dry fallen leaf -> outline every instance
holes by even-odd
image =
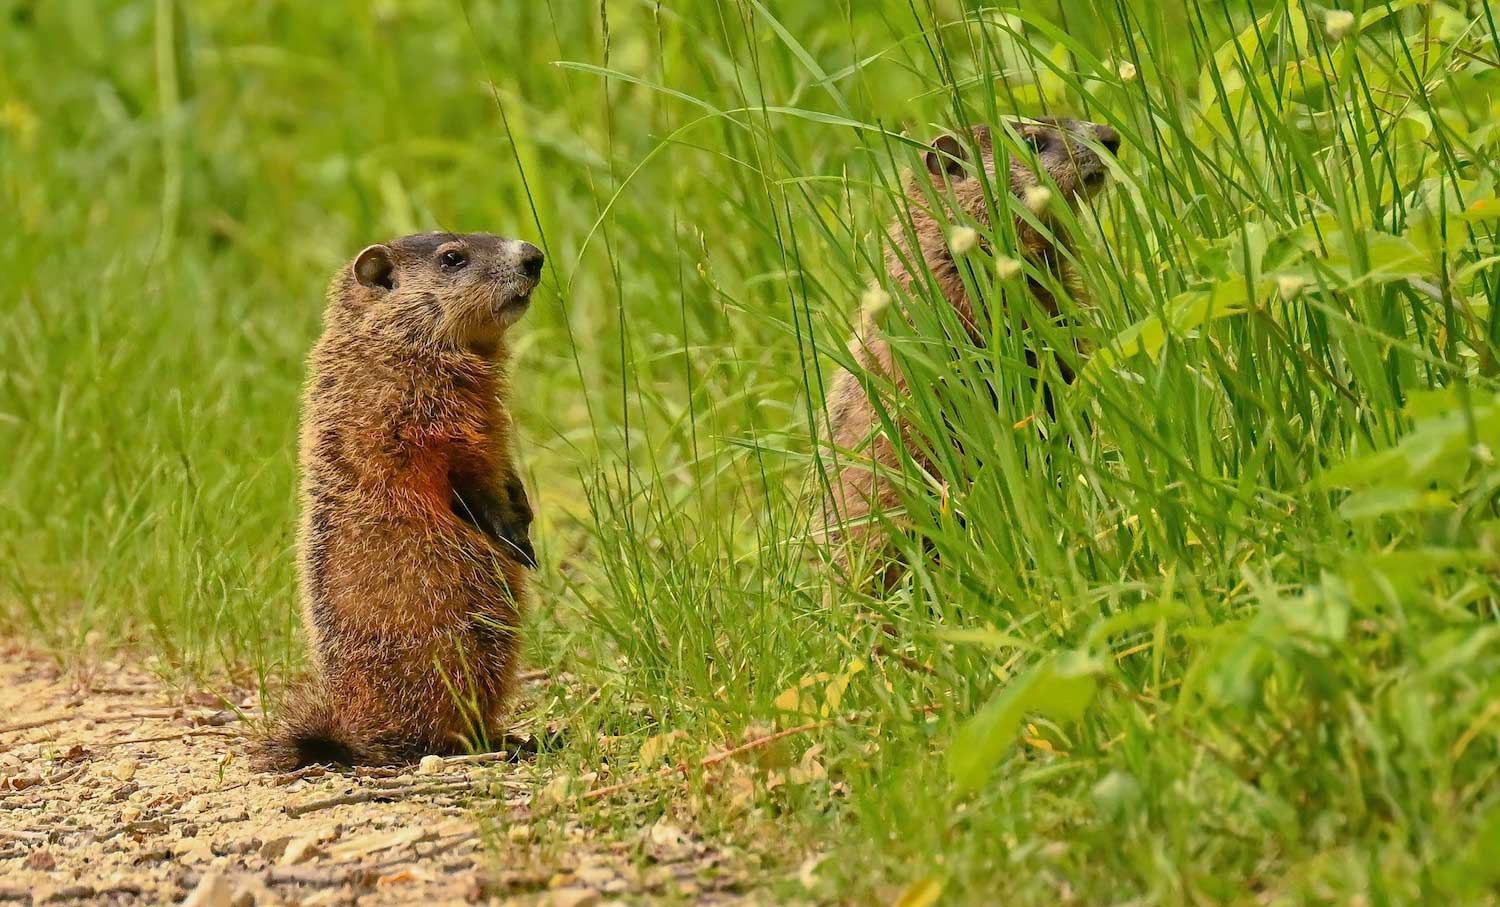
[[[798,765],[788,770],[787,777],[790,782],[796,784],[807,784],[827,777],[826,770],[818,758],[825,746],[820,743],[809,748],[804,754]]]
[[[805,888],[811,890],[815,888],[817,883],[817,870],[827,856],[822,854],[809,857],[800,865],[797,871],[797,877],[801,885]]]
[[[648,837],[651,843],[662,846],[679,846],[687,842],[687,836],[680,828],[667,822],[663,819],[653,824],[648,831]]]
[[[687,739],[686,733],[680,730],[675,730],[671,732],[650,737],[642,744],[639,754],[639,759],[642,766],[653,766],[663,760],[671,751],[673,744],[679,740]]]
[[[560,773],[539,790],[536,795],[536,800],[539,805],[546,806],[553,806],[560,805],[568,799],[573,788],[574,780],[570,774]]]

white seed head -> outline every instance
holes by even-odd
[[[1300,296],[1308,284],[1307,279],[1299,275],[1291,274],[1283,274],[1276,278],[1279,295],[1284,301],[1290,301]]]
[[[1004,256],[1001,256],[996,259],[995,266],[998,277],[1003,280],[1011,279],[1019,275],[1022,271],[1023,267],[1021,262],[1016,259]]]
[[[1040,214],[1050,204],[1052,197],[1052,191],[1044,186],[1037,185],[1029,187],[1025,190],[1024,201],[1027,208],[1034,214]]]
[[[950,247],[955,254],[964,255],[971,251],[978,245],[979,237],[977,231],[969,227],[956,227],[949,234],[948,238]]]
[[[1137,68],[1132,62],[1126,61],[1122,61],[1118,66],[1118,74],[1121,80],[1126,83],[1132,82],[1137,78],[1138,72]]]
[[[891,304],[891,295],[879,286],[872,286],[864,292],[861,302],[861,313],[864,320],[872,322],[878,319],[879,315]]]
[[[1356,18],[1353,12],[1346,10],[1333,9],[1325,12],[1324,23],[1325,32],[1333,41],[1342,40],[1354,27]]]

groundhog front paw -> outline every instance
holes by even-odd
[[[507,554],[528,568],[535,569],[537,565],[534,549],[529,537],[529,527],[532,521],[532,512],[522,484],[516,479],[510,479],[499,496],[484,488],[455,486],[452,498],[452,510],[457,516],[488,536]]]

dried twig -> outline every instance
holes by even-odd
[[[872,655],[878,658],[883,657],[893,657],[909,670],[931,676],[936,676],[937,672],[931,667],[901,652],[888,649],[882,644],[876,644],[872,649]]]
[[[242,736],[242,732],[215,728],[199,728],[174,734],[151,737],[129,738],[121,740],[101,742],[93,745],[100,749],[135,744],[161,742],[177,740],[189,737],[209,735],[238,737]]]
[[[351,882],[356,884],[373,880],[376,874],[370,867],[360,866],[340,871],[332,871],[316,866],[310,867],[273,867],[267,871],[266,878],[274,883],[308,885],[331,889]]]
[[[313,775],[325,775],[331,773],[325,766],[317,764],[311,764],[295,770],[279,774],[270,782],[274,786],[284,786]]]
[[[148,684],[133,686],[121,686],[117,685],[111,686],[91,686],[87,688],[89,693],[94,694],[121,696],[137,696],[157,691],[161,688]]]
[[[421,860],[428,860],[449,852],[478,837],[477,830],[464,830],[448,836],[440,836],[431,842],[432,846],[427,852],[418,855]],[[400,864],[412,862],[413,857],[411,853],[404,850],[372,864],[367,868],[377,871],[383,871]],[[413,842],[413,849],[416,844],[429,843],[426,841]]]
[[[510,761],[514,756],[513,751],[502,750],[493,752],[465,755],[443,757],[444,763],[452,765],[473,764],[497,761]]]
[[[10,733],[32,729],[69,720],[77,716],[69,714],[64,714],[7,725],[0,728],[0,734]]]
[[[811,722],[757,738],[739,746],[708,756],[696,763],[696,767],[701,769],[784,738],[814,730],[826,726],[829,722]],[[671,777],[680,772],[685,778],[692,767],[685,761],[654,774],[630,779],[583,793],[578,799],[589,800],[597,799],[634,786]]]
[[[7,778],[0,782],[0,797],[23,793],[30,795],[39,789],[73,780],[85,772],[89,766],[82,764],[72,768],[63,769],[47,776],[32,775],[15,778]]]
[[[175,708],[162,708],[137,711],[123,714],[90,714],[68,713],[30,720],[0,727],[0,734],[4,734],[33,729],[67,721],[91,721],[97,723],[107,723],[154,719],[170,719],[184,717],[183,709]]]
[[[283,808],[289,817],[296,818],[311,812],[341,805],[349,805],[374,801],[392,800],[407,796],[439,795],[466,791],[472,788],[471,784],[465,782],[448,784],[426,784],[358,790],[341,795],[300,805],[289,805]]]

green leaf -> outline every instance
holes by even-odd
[[[1101,666],[1096,660],[1083,651],[1062,652],[1050,663],[1030,689],[1027,702],[1028,710],[1038,712],[1053,720],[1062,721],[1078,721],[1093,701]]]
[[[1030,692],[1040,676],[1040,666],[1021,675],[996,694],[987,704],[960,729],[948,751],[947,766],[959,794],[969,793],[976,789],[1012,745],[1027,705]]]
[[[1093,700],[1101,665],[1083,650],[1066,651],[1035,666],[1018,677],[998,693],[959,730],[947,755],[947,766],[959,794],[976,790],[1014,743],[1023,717],[1027,712],[1037,712],[1056,721],[1075,721],[1082,717]]]
[[[1340,515],[1349,520],[1369,519],[1391,514],[1441,510],[1451,506],[1453,501],[1449,496],[1440,492],[1423,492],[1417,489],[1405,487],[1378,487],[1351,494],[1339,507]]]

